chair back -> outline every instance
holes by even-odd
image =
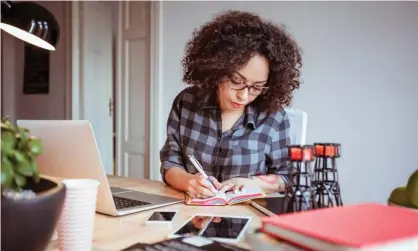
[[[288,116],[290,123],[290,140],[292,145],[305,145],[306,143],[307,120],[307,113],[299,109],[290,108],[286,108],[285,110]]]

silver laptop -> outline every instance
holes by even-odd
[[[94,179],[100,182],[97,201],[97,212],[113,216],[119,216],[183,202],[182,200],[175,198],[114,187],[110,187],[100,155],[91,125],[88,121],[82,120],[18,120],[16,124],[30,130],[30,134],[41,139],[42,149],[42,153],[36,158],[40,173],[54,177],[61,178],[79,178]]]

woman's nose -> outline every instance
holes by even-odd
[[[244,89],[237,92],[237,97],[241,100],[247,100],[248,98],[248,88],[244,88]]]

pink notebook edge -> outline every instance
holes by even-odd
[[[250,199],[257,198],[264,196],[266,194],[260,193],[256,193],[252,194],[248,194],[235,196],[230,199],[227,201],[222,198],[218,197],[214,197],[205,199],[203,201],[202,199],[196,200],[191,200],[191,204],[192,203],[195,205],[204,205],[214,201],[216,201],[218,200],[225,204],[229,204],[231,201],[243,198],[250,200]],[[213,204],[208,204],[211,205]]]

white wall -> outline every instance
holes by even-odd
[[[53,13],[57,20],[61,29],[61,33],[59,41],[55,51],[50,53],[50,81],[49,94],[34,94],[28,95],[23,93],[24,52],[24,42],[2,31],[2,79],[3,91],[2,96],[3,111],[4,115],[8,115],[13,122],[16,119],[65,119],[65,102],[67,97],[65,97],[65,88],[66,70],[69,65],[67,65],[65,49],[67,45],[66,37],[70,35],[65,32],[66,19],[64,15],[64,10],[65,2],[45,2],[37,2],[48,9]]]
[[[294,106],[306,110],[308,114],[308,143],[329,141],[342,143],[343,155],[339,163],[339,168],[344,202],[349,203],[367,201],[385,202],[390,192],[394,187],[404,184],[408,175],[418,167],[418,160],[414,157],[418,135],[418,119],[415,119],[418,91],[418,6],[416,2],[215,2],[168,2],[162,2],[163,36],[163,66],[164,94],[161,98],[163,110],[160,133],[165,135],[165,124],[173,97],[186,86],[181,82],[182,71],[180,61],[183,55],[185,43],[194,29],[220,11],[231,8],[255,11],[267,18],[286,24],[304,49],[303,85],[295,95]],[[66,64],[64,48],[66,42],[61,38],[56,52],[51,54],[51,95],[22,95],[23,67],[23,42],[2,32],[2,86],[3,110],[14,118],[60,119],[65,116],[64,84]],[[65,26],[64,2],[41,2],[54,13],[61,27]],[[158,147],[162,147],[162,136]]]
[[[418,139],[418,122],[416,110],[418,105],[418,3],[414,2],[224,2],[217,1],[205,2],[168,2],[163,2],[163,66],[164,74],[163,116],[166,120],[173,99],[179,91],[186,86],[180,81],[182,76],[181,61],[185,44],[194,28],[211,18],[214,13],[231,8],[254,11],[269,19],[286,24],[303,49],[304,65],[302,71],[304,83],[300,90],[296,92],[293,105],[308,112],[308,143],[319,142],[340,142],[342,146],[342,157],[338,163],[344,203],[352,203],[369,201],[386,202],[391,190],[397,186],[405,184],[409,174],[418,167],[418,158],[415,159]],[[161,134],[165,132],[165,121],[161,121]]]

